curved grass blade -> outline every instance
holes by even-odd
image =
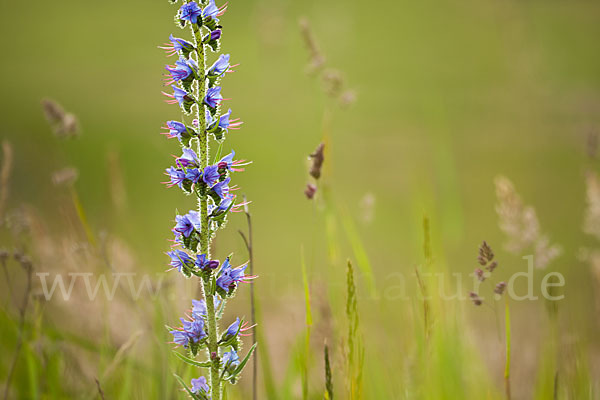
[[[210,368],[211,364],[210,361],[202,362],[197,361],[185,356],[180,353],[175,351],[174,354],[181,360],[185,362],[190,365],[202,368]]]
[[[177,375],[178,374],[173,374],[174,376],[180,384],[188,393],[192,398],[196,398],[192,392],[185,383],[182,378]]]
[[[254,343],[244,358],[240,363],[238,366],[230,376],[230,377],[227,378],[230,379],[234,378],[242,372],[244,368],[250,357],[256,348],[258,343]]]

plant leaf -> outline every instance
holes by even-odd
[[[210,361],[202,362],[197,361],[185,356],[180,353],[176,351],[173,353],[180,359],[188,364],[198,367],[203,368],[209,368],[211,365]]]
[[[256,348],[258,343],[254,343],[244,358],[240,363],[236,369],[235,368],[234,372],[227,378],[230,379],[234,378],[242,372],[244,368],[250,357]]]
[[[173,374],[174,376],[180,384],[188,393],[192,398],[196,398],[192,392],[185,383],[182,378],[177,375],[178,374]]]

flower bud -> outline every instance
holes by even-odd
[[[221,37],[222,32],[221,29],[215,29],[210,32],[210,34],[206,35],[203,40],[203,44],[208,44],[214,52],[218,51],[219,47],[219,40]]]
[[[482,300],[476,293],[470,291],[469,296],[472,301],[474,305],[478,306],[482,305],[483,301]]]
[[[314,196],[317,190],[317,186],[311,183],[308,183],[305,188],[304,193],[306,195],[307,199],[312,199]]]
[[[495,287],[494,292],[499,295],[501,295],[503,294],[506,287],[506,282],[499,282]]]
[[[486,279],[484,275],[484,271],[480,268],[476,268],[478,269],[475,269],[474,273],[477,278],[480,282],[482,282]]]

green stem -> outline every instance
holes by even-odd
[[[509,400],[511,399],[510,381],[510,374],[511,352],[511,338],[510,315],[509,308],[508,297],[505,297],[505,341],[506,349],[505,368],[504,375],[505,387],[505,391],[506,399]]]
[[[192,28],[196,46],[197,61],[201,76],[195,94],[197,100],[196,117],[198,121],[199,138],[198,143],[198,152],[202,169],[209,165],[209,140],[206,125],[205,106],[203,101],[206,94],[206,87],[207,83],[205,77],[206,59],[205,46],[202,42],[202,32],[197,25],[193,23]],[[221,400],[221,393],[220,364],[218,340],[218,331],[213,292],[211,288],[212,276],[202,281],[202,290],[206,302],[207,312],[208,340],[208,355],[211,362],[210,377],[212,400]],[[201,218],[202,230],[200,234],[200,252],[210,258],[210,233],[208,211],[208,196],[206,192],[201,190],[198,201],[198,205]]]

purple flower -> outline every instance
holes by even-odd
[[[197,70],[197,66],[194,60],[181,57],[176,62],[174,66],[169,66],[165,67],[170,74],[173,81],[178,81],[189,80],[188,78],[194,76],[194,70]]]
[[[194,49],[194,45],[191,43],[185,40],[180,38],[175,38],[172,34],[168,37],[171,42],[175,51],[183,51],[188,53]]]
[[[174,343],[181,346],[187,347],[189,342],[189,338],[186,332],[179,330],[174,330],[169,332],[173,335],[173,343]]]
[[[204,376],[200,376],[199,378],[191,380],[191,392],[195,394],[208,394],[208,393],[210,389]]]
[[[173,96],[180,106],[183,106],[186,100],[189,96],[187,92],[184,90],[174,85],[172,85],[172,87],[174,91]]]
[[[167,121],[166,126],[162,128],[168,130],[168,132],[163,133],[169,138],[177,138],[181,141],[181,135],[184,134],[188,134],[188,130],[186,126],[182,123],[177,121]]]
[[[224,180],[220,182],[219,182],[212,187],[212,190],[222,199],[224,199],[229,193],[229,188],[228,184],[229,184],[231,179],[229,177]]]
[[[177,269],[181,273],[184,265],[188,265],[188,266],[193,264],[193,260],[186,252],[177,249],[167,253],[171,260],[169,264],[173,269]]]
[[[211,31],[209,40],[212,41],[214,41],[220,39],[222,33],[221,29],[218,29]]]
[[[188,112],[192,105],[193,105],[194,99],[191,95],[184,90],[179,88],[175,85],[171,85],[173,91],[173,95],[165,92],[161,92],[166,96],[172,99],[165,101],[171,105],[177,103]]]
[[[196,211],[192,210],[187,214],[182,216],[180,215],[176,215],[176,224],[173,231],[185,237],[189,237],[193,232],[194,230],[199,231],[201,230],[201,221],[199,213]]]
[[[230,55],[228,54],[223,54],[219,56],[219,57],[213,64],[209,69],[208,74],[209,72],[209,75],[217,76],[221,75],[227,71],[230,65]]]
[[[238,120],[240,118],[233,119],[229,119],[233,110],[229,109],[228,112],[221,115],[218,120],[218,127],[219,128],[215,127],[216,121],[211,120],[212,126],[208,125],[209,126],[209,130],[214,131],[218,131],[223,130],[227,131],[230,129],[238,129],[243,122]]]
[[[197,318],[192,321],[188,321],[182,318],[181,319],[183,325],[183,329],[187,334],[190,340],[194,343],[196,343],[207,336],[204,330],[204,320],[201,318]]]
[[[207,314],[206,302],[204,299],[198,300],[192,299],[192,316],[196,319],[201,317],[205,317]]]
[[[205,111],[206,121],[206,125],[210,130],[210,127],[215,121],[212,116],[209,110],[208,109]]]
[[[204,329],[204,320],[201,316],[200,310],[201,304],[198,302],[194,301],[193,305],[194,307],[192,315],[193,319],[189,321],[183,318],[179,318],[182,324],[182,327],[176,330],[170,331],[174,339],[174,343],[187,347],[191,341],[191,343],[197,343],[208,336],[207,335]]]
[[[234,336],[238,334],[240,330],[240,319],[238,316],[235,321],[227,328],[226,333],[227,336]]]
[[[166,175],[170,177],[170,182],[166,182],[166,184],[170,187],[176,185],[182,188],[183,182],[184,181],[186,176],[185,172],[181,169],[177,169],[173,167],[169,167],[171,168],[166,169]]]
[[[206,254],[200,254],[196,256],[195,266],[196,265],[199,269],[204,270],[211,270],[216,269],[219,265],[219,261],[215,260],[208,260]]]
[[[230,122],[231,121],[229,121],[232,110],[230,108],[227,113],[222,114],[219,119],[219,127],[226,130],[229,128]]]
[[[218,172],[218,168],[219,169],[217,165],[209,165],[204,169],[202,178],[204,182],[205,182],[207,186],[211,187],[215,185],[220,177],[220,173]]]
[[[231,153],[222,158],[218,163],[219,169],[225,169],[230,170],[233,165],[233,159],[235,155],[235,153],[232,149]]]
[[[207,309],[206,302],[204,299],[198,300],[193,299],[192,302],[193,307],[192,308],[192,314],[193,318],[198,319],[196,318],[205,317],[207,314]],[[217,295],[214,295],[214,304],[215,308],[219,307],[221,301]]]
[[[240,282],[243,283],[247,283],[250,279],[254,279],[254,277],[245,275],[245,270],[247,267],[247,263],[241,266],[233,269],[228,259],[227,258],[218,274],[216,282],[218,286],[226,292],[229,293],[229,290],[234,287],[236,283]]]
[[[217,206],[213,206],[209,205],[209,210],[208,208],[209,215],[214,217],[222,214],[228,211],[237,211],[237,209],[240,205],[233,204],[235,196],[231,194],[227,194],[220,202]]]
[[[216,208],[216,214],[220,213],[225,212],[230,209],[232,204],[235,197],[235,196],[229,194],[224,198],[222,200]]]
[[[240,364],[239,357],[235,350],[231,350],[231,351],[223,353],[222,357],[222,361],[223,367],[230,370],[232,368],[230,367],[235,367],[239,365]]]
[[[183,39],[174,37],[171,33],[169,39],[170,43],[166,43],[162,46],[159,46],[159,48],[164,49],[169,57],[175,55],[180,50],[186,58],[194,48],[193,44]]]
[[[236,337],[237,335],[242,336],[247,336],[250,335],[244,332],[248,331],[254,327],[254,325],[249,327],[247,322],[241,323],[239,316],[227,329],[222,336],[222,340],[226,342]]]
[[[189,220],[197,231],[201,231],[201,219],[200,215],[197,211],[193,210],[190,210],[187,215],[186,215]]]
[[[188,21],[196,25],[198,19],[202,14],[202,10],[196,2],[191,2],[183,5],[180,9],[180,19]]]
[[[200,180],[202,176],[202,172],[196,168],[192,168],[194,169],[188,169],[186,174],[185,176],[186,178],[194,183],[198,183]]]
[[[177,158],[176,161],[177,165],[181,167],[198,167],[200,162],[197,155],[192,149],[188,148],[184,148],[182,152],[183,153],[181,157]]]
[[[189,219],[187,215],[177,215],[176,218],[176,224],[174,228],[173,229],[174,232],[176,232],[185,237],[189,237],[194,231],[194,227],[192,223]]]
[[[223,100],[223,98],[220,92],[221,92],[221,88],[222,87],[218,86],[217,87],[209,88],[206,95],[204,99],[204,103],[208,105],[211,108],[216,108],[219,103],[219,102]]]
[[[214,0],[210,0],[209,5],[203,10],[202,15],[205,18],[212,18],[218,21],[216,17],[217,17],[220,11],[218,7],[215,5],[215,1]]]

